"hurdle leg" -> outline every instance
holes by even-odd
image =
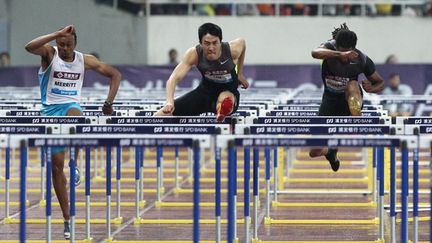
[[[200,215],[200,196],[199,192],[200,188],[200,147],[199,140],[194,140],[193,144],[193,148],[194,166],[193,165],[194,173],[194,179],[193,186],[194,190],[193,195],[194,202],[193,209],[193,215],[194,219],[193,222],[193,239],[194,243],[199,243],[200,239],[199,235],[200,227],[199,229]]]
[[[266,206],[265,217],[266,222],[269,222],[270,220],[270,176],[270,149],[267,147],[266,146],[264,150],[265,166],[265,186],[266,190],[265,205]],[[254,179],[255,181],[255,176]]]
[[[140,147],[140,181],[140,202],[143,202],[144,200],[144,157],[145,151],[143,147]]]
[[[135,218],[135,224],[140,224],[140,211],[139,204],[140,196],[139,189],[140,181],[140,177],[139,168],[140,170],[139,146],[136,146],[135,149],[135,195],[135,209],[136,213]]]
[[[234,197],[234,193],[236,185],[235,184],[235,172],[234,174],[235,168],[234,160],[235,158],[235,148],[234,141],[230,140],[232,141],[229,141],[228,150],[228,211],[227,238],[228,236],[227,241],[229,243],[233,243],[235,239],[234,231],[235,225],[234,227],[235,221],[234,223],[235,218],[234,205],[235,207]]]
[[[373,202],[376,203],[377,203],[377,181],[378,179],[377,174],[376,157],[376,148],[373,148],[372,150],[373,156],[372,155],[373,159],[372,157],[373,163],[372,161],[373,167],[373,172],[372,176],[373,176],[372,190],[372,194]]]
[[[51,194],[52,166],[52,156],[51,147],[48,147],[47,150],[46,172],[46,223],[46,241],[49,243],[51,242],[51,237],[52,233],[51,226],[51,198],[52,198]],[[42,157],[45,152],[46,151],[42,151]]]
[[[391,243],[396,243],[396,213],[395,209],[396,199],[395,195],[396,193],[396,164],[395,153],[395,149],[393,146],[390,151],[390,218],[391,216],[390,225],[390,237]]]
[[[161,183],[162,177],[162,171],[161,167],[162,159],[162,149],[159,145],[157,148],[157,202],[159,203],[161,202],[161,198],[162,182]]]
[[[70,241],[71,243],[75,242],[75,184],[74,180],[75,176],[75,168],[76,164],[75,163],[75,147],[71,145],[70,150],[70,161],[69,165],[70,169],[70,180],[69,178],[70,186],[70,220],[71,232]]]
[[[8,148],[5,148],[5,217],[6,219],[9,218],[10,212],[10,147],[6,147]]]
[[[85,185],[86,205],[85,203],[86,211],[86,222],[85,224],[86,238],[89,242],[90,241],[92,240],[90,230],[90,174],[91,153],[90,146],[86,146],[85,151],[86,151],[85,156]]]
[[[250,201],[250,195],[249,191],[250,185],[250,148],[245,146],[244,151],[244,221],[245,219],[244,225],[245,239],[245,243],[250,243],[250,232],[249,227],[250,229],[250,217],[249,213]]]
[[[254,196],[253,207],[254,212],[253,217],[253,240],[256,241],[258,240],[258,216],[259,188],[259,149],[257,148],[253,148],[253,192]]]
[[[379,177],[380,178],[379,183],[379,197],[378,204],[379,224],[379,238],[380,240],[384,240],[384,235],[385,231],[384,224],[384,194],[385,196],[384,187],[384,148],[380,147],[382,148],[378,148],[378,162],[379,170],[378,170],[380,174]]]
[[[237,203],[237,151],[235,148],[234,153],[234,181],[235,179],[234,186],[234,225],[234,238],[235,242],[238,242],[237,231],[237,220],[238,216]]]
[[[107,237],[107,241],[111,241],[112,240],[111,235],[111,146],[107,146],[106,149],[106,199],[106,219]]]
[[[409,172],[408,157],[408,150],[407,146],[406,141],[404,141],[402,147],[402,182],[401,180],[402,186],[402,197],[401,195],[402,202],[401,235],[401,242],[403,243],[407,243],[408,241],[408,204],[409,184],[408,179]]]
[[[419,153],[418,148],[415,148],[413,154],[413,243],[417,243],[418,241],[419,220],[418,215],[418,197],[419,177]]]
[[[178,181],[179,173],[179,148],[177,145],[175,148],[175,189],[178,190],[179,188],[179,179]]]
[[[277,196],[278,188],[278,149],[276,146],[273,150],[273,160],[274,164],[273,171],[273,188],[274,192],[273,197],[273,201],[277,202],[278,200]]]
[[[29,151],[29,147],[27,147],[26,152],[26,160],[27,162],[26,167],[28,167],[28,161],[30,161],[29,158],[29,153],[30,155]],[[25,194],[26,203],[30,202],[28,200],[28,194],[26,189]]]
[[[45,152],[44,148],[38,147],[37,149],[38,153],[38,157],[39,157],[41,161],[40,182],[41,194],[41,198],[40,202],[43,203],[45,202],[45,185],[44,181],[45,173],[45,160],[44,156]]]
[[[164,162],[163,155],[163,147],[160,147],[160,161],[161,179],[160,181],[162,190],[163,190],[164,186],[164,166],[163,168],[164,163],[162,162]]]
[[[221,241],[221,148],[217,147],[215,153],[215,202],[215,206],[216,226],[216,243],[220,243]]]
[[[432,182],[429,187],[430,187],[430,194],[429,201],[430,207],[429,209],[430,213],[429,217],[430,217],[429,221],[430,223],[429,228],[430,232],[429,233],[429,241],[432,242]],[[430,160],[429,165],[430,181],[432,181],[432,143],[431,145]]]
[[[116,188],[117,192],[116,197],[116,212],[117,218],[115,219],[121,223],[122,219],[120,209],[121,211],[120,203],[121,205],[121,157],[122,153],[121,152],[122,149],[119,145],[116,150],[116,158],[117,162],[116,165]]]
[[[26,185],[26,180],[27,158],[27,141],[23,139],[20,143],[20,224],[19,228],[20,234],[20,243],[25,243],[26,239]]]

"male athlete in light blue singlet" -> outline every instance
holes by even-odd
[[[69,25],[58,31],[38,37],[27,44],[24,48],[30,53],[41,56],[41,66],[38,73],[41,96],[41,100],[43,107],[41,111],[44,116],[78,116],[82,115],[82,110],[80,106],[81,90],[83,83],[85,69],[92,69],[101,74],[111,79],[108,96],[101,109],[105,115],[111,115],[113,111],[112,105],[120,83],[121,75],[119,71],[111,66],[100,61],[95,57],[91,55],[86,55],[74,50],[77,43],[77,36],[73,25]],[[64,226],[64,238],[70,239],[69,213],[68,196],[66,186],[66,178],[63,171],[65,154],[65,147],[54,147],[52,150],[52,162],[53,184],[63,215],[65,221]],[[80,171],[76,171],[78,176],[75,179],[75,183],[79,184]],[[55,40],[57,46],[52,46],[48,43]]]

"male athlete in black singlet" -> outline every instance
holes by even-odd
[[[355,33],[349,30],[347,26],[344,24],[339,28],[335,30],[333,38],[312,51],[312,57],[323,60],[321,73],[324,85],[324,91],[319,111],[319,116],[340,116],[361,115],[362,99],[362,94],[358,82],[358,75],[362,73],[368,78],[364,80],[361,83],[365,91],[371,93],[378,93],[382,91],[384,87],[384,81],[375,69],[373,61],[366,55],[359,50],[355,48],[357,41],[357,37]],[[337,156],[337,149],[332,149],[324,148],[322,149],[313,149],[309,152],[311,157],[325,156],[334,171],[338,171],[340,162]]]
[[[167,81],[166,92],[166,104],[154,115],[158,116],[163,115],[188,116],[199,115],[206,112],[213,112],[217,114],[216,119],[222,122],[226,116],[236,111],[239,104],[240,95],[237,89],[239,85],[246,89],[249,85],[243,75],[243,66],[245,54],[245,40],[240,38],[227,42],[222,42],[222,31],[220,27],[211,23],[206,23],[199,27],[198,34],[200,44],[187,50],[182,60],[177,66]],[[202,75],[202,80],[200,84],[197,88],[174,100],[174,93],[176,85],[187,73],[193,65],[197,66]],[[237,73],[235,68],[237,64]]]

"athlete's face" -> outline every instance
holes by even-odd
[[[219,37],[211,35],[212,34],[207,34],[202,37],[201,42],[200,44],[203,49],[204,55],[207,60],[213,61],[218,60],[221,54],[221,42],[219,38]]]
[[[391,77],[389,81],[389,86],[393,89],[398,89],[398,88],[400,84],[400,76],[398,75],[394,75],[396,76]]]
[[[56,41],[57,46],[60,58],[66,61],[72,61],[74,57],[74,51],[76,44],[74,38],[74,36],[70,35],[69,36],[57,38]]]

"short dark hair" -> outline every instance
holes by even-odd
[[[7,52],[2,52],[0,53],[0,57],[3,56],[7,56],[5,57],[10,58],[10,54]]]
[[[349,30],[349,29],[346,23],[344,23],[339,26],[341,27],[336,28],[335,27],[333,32],[332,30],[332,38],[335,39],[336,39],[336,37],[337,33],[341,30]]]
[[[173,48],[169,50],[169,55],[171,55],[178,52],[177,51],[177,50]]]
[[[77,44],[77,36],[76,31],[74,31],[70,34],[74,37],[75,44]],[[63,27],[58,30],[61,30],[65,27]]]
[[[338,32],[336,36],[336,47],[347,48],[355,48],[357,43],[357,38],[356,34],[352,31],[343,29]]]
[[[198,28],[199,41],[201,44],[202,37],[207,34],[211,34],[211,35],[219,37],[220,41],[222,41],[222,32],[221,28],[217,25],[212,23],[206,23],[202,25]]]

